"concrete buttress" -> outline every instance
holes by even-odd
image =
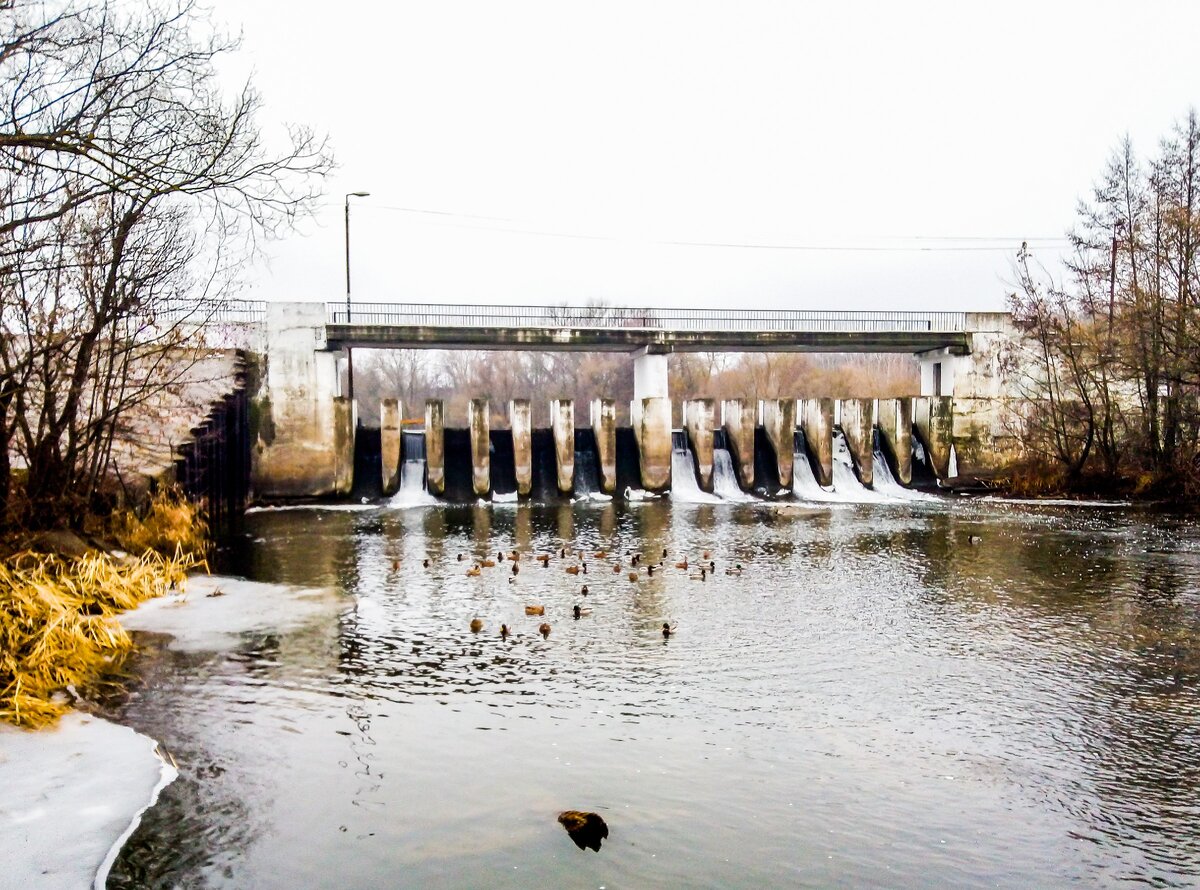
[[[472,399],[467,404],[467,426],[471,436],[471,489],[476,497],[485,498],[492,489],[492,441],[491,414],[487,399]]]
[[[834,401],[830,399],[806,399],[803,403],[803,417],[801,423],[808,452],[815,460],[818,476],[817,480],[820,485],[827,487],[832,485],[832,436],[834,412]]]
[[[949,477],[951,450],[953,446],[953,398],[949,396],[929,396],[914,399],[913,412],[914,426],[927,450],[932,468],[938,479],[943,480]]]
[[[515,475],[518,497],[527,497],[531,494],[532,480],[532,457],[531,438],[532,426],[530,401],[526,399],[514,399],[509,402],[510,427],[512,432]]]
[[[873,480],[873,435],[875,423],[874,414],[875,402],[870,399],[845,399],[840,401],[840,425],[844,434],[860,480],[867,488],[871,487]]]
[[[596,398],[591,403],[591,426],[595,437],[600,469],[601,492],[611,495],[615,493],[616,487],[616,413],[615,404],[612,399]]]
[[[383,493],[390,496],[398,490],[400,479],[401,441],[401,419],[402,413],[400,404],[396,398],[386,398],[381,401],[380,410],[381,461],[382,485]]]
[[[425,439],[427,488],[430,494],[441,496],[445,491],[444,406],[442,400],[428,399],[425,404]]]
[[[632,422],[638,447],[640,477],[643,489],[652,492],[662,492],[669,488],[671,481],[671,404],[667,398],[650,397],[634,401],[631,406]]]
[[[723,422],[729,448],[740,487],[747,491],[752,489],[755,481],[754,464],[754,447],[756,423],[756,406],[751,400],[743,399],[724,400],[722,408]]]
[[[774,451],[780,485],[788,490],[793,487],[794,439],[794,431],[796,426],[795,401],[790,399],[768,399],[762,401],[762,421],[768,441]]]
[[[877,422],[884,442],[895,461],[897,480],[906,486],[912,482],[912,398],[899,398],[897,399],[879,399],[877,407]]]
[[[713,399],[707,398],[687,400],[683,403],[684,425],[695,460],[698,471],[700,488],[710,494],[713,490],[713,434],[715,414],[715,404]]]
[[[550,408],[552,429],[555,447],[557,488],[560,493],[568,495],[573,492],[574,478],[574,410],[573,401],[569,399],[557,399],[551,401]]]

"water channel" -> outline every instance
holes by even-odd
[[[235,571],[256,584],[217,579],[229,609],[254,602],[265,617],[253,631],[190,638],[142,633],[129,694],[110,703],[113,718],[161,741],[181,769],[120,854],[108,887],[336,888],[437,887],[567,888],[920,887],[1195,886],[1200,880],[1200,530],[1189,520],[1129,509],[932,499],[863,504],[594,502],[558,507],[504,505],[257,512],[247,517],[250,536]],[[565,809],[595,810],[611,828],[600,852],[577,849],[554,818]],[[629,581],[630,552],[656,562],[667,551],[664,568]],[[515,577],[509,560],[467,577],[471,564],[516,549],[522,557]],[[587,553],[588,574],[568,575],[562,547]],[[701,581],[694,571],[706,550],[717,569]],[[526,617],[527,604],[545,605],[545,617]],[[554,553],[546,569],[531,557]]]

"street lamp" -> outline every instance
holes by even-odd
[[[358,191],[345,194],[344,210],[345,232],[345,261],[346,283],[346,323],[349,324],[351,320],[351,278],[350,255],[350,197],[367,197],[371,193],[363,191]],[[347,347],[348,397],[352,400],[354,395],[353,386],[353,374],[351,348]]]

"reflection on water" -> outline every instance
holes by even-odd
[[[182,771],[144,820],[114,870],[109,887],[445,887],[1046,886],[1133,882],[1192,887],[1200,878],[1200,537],[1187,521],[1132,512],[941,502],[827,507],[648,503],[550,507],[454,507],[361,513],[279,511],[248,516],[254,544],[242,570],[256,580],[344,590],[344,607],[295,629],[247,635],[233,651],[183,654],[161,637],[143,639],[136,690],[114,707],[119,718],[165,743]],[[554,820],[567,810],[595,811],[611,830],[601,855],[579,851]],[[718,567],[704,582],[670,566],[707,549]],[[514,583],[508,562],[467,578],[469,565],[515,548],[524,555]],[[666,550],[665,569],[628,580],[629,553],[657,560]],[[589,553],[589,575],[567,575],[559,548]],[[525,604],[544,604],[547,617],[525,617]],[[554,627],[547,640],[535,631],[543,619]],[[545,569],[530,557],[554,553]]]

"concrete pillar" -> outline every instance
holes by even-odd
[[[715,414],[715,404],[713,399],[703,398],[686,401],[683,406],[684,424],[699,473],[699,484],[702,490],[711,493],[713,489],[713,433]]]
[[[518,497],[527,497],[531,494],[532,476],[532,460],[531,437],[532,426],[530,401],[526,399],[517,399],[509,401],[509,416],[513,442],[514,466]]]
[[[669,399],[664,397],[635,400],[632,405],[633,425],[639,453],[640,476],[643,489],[653,492],[662,492],[669,488],[671,480],[671,405]]]
[[[400,480],[401,438],[402,429],[401,422],[402,413],[399,401],[394,398],[382,399],[380,408],[381,464],[383,494],[392,496],[398,489]]]
[[[864,486],[869,487],[873,484],[873,434],[875,423],[875,402],[870,399],[845,399],[840,401],[840,425],[845,436],[860,479]]]
[[[338,448],[345,446],[345,435],[335,440],[334,398],[338,395],[337,353],[326,351],[324,303],[268,302],[265,311],[261,348],[267,357],[263,379],[251,406],[252,460],[252,487],[256,498],[314,497],[338,492]]]
[[[834,422],[834,399],[805,399],[803,405],[802,428],[808,453],[815,459],[819,484],[827,487],[832,485],[832,433]]]
[[[926,448],[933,470],[938,479],[949,478],[951,449],[953,445],[953,400],[951,396],[936,397],[930,396],[913,399],[913,423]]]
[[[601,492],[611,495],[616,491],[616,419],[615,402],[611,399],[596,398],[591,403],[591,425],[596,441],[600,471]]]
[[[747,491],[752,489],[755,481],[754,466],[754,446],[756,422],[756,404],[750,400],[734,399],[724,401],[722,405],[723,424],[736,474],[741,488]]]
[[[471,399],[468,405],[468,424],[471,448],[472,466],[472,486],[474,494],[478,497],[486,497],[490,491],[490,413],[488,399]]]
[[[900,398],[898,399],[879,399],[877,406],[877,421],[881,435],[896,464],[897,480],[906,486],[912,482],[912,398]]]
[[[638,402],[647,398],[668,398],[668,356],[664,354],[653,354],[643,350],[635,354],[634,369],[634,401]]]
[[[793,486],[794,440],[794,432],[796,424],[795,401],[790,399],[768,399],[761,402],[762,422],[769,442],[775,453],[779,479],[782,487],[789,489]]]
[[[445,490],[444,431],[444,405],[441,400],[429,399],[425,405],[425,434],[427,487],[429,494],[442,496]]]
[[[353,400],[338,396],[333,401],[333,437],[335,461],[335,478],[334,493],[341,495],[349,494],[353,486],[354,476],[355,435],[357,424],[356,404]]]
[[[568,399],[552,400],[550,405],[551,423],[555,446],[557,485],[559,493],[570,495],[573,491],[574,473],[574,418],[573,401]]]

